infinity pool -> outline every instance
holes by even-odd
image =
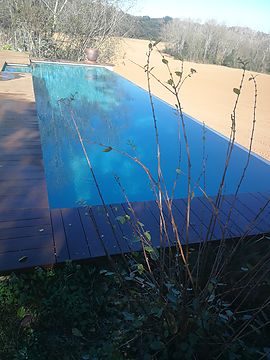
[[[3,67],[2,71],[12,73],[16,72],[17,73],[31,73],[32,71],[32,67],[29,65],[13,64],[9,64],[5,63]]]
[[[55,208],[64,208],[75,207],[85,204],[96,205],[102,203],[93,175],[96,179],[101,193],[107,204],[124,202],[123,190],[131,202],[155,199],[149,179],[141,166],[128,156],[139,159],[150,171],[157,180],[157,161],[154,126],[148,93],[110,70],[100,67],[34,63],[32,73],[42,144],[50,207]],[[206,190],[209,196],[217,193],[224,166],[228,144],[227,139],[207,128],[205,130],[201,124],[185,114],[184,119],[186,124],[191,156],[191,181],[195,196],[202,195],[198,185]],[[175,193],[175,198],[187,198],[187,158],[182,129],[180,145],[178,139],[178,119],[173,108],[158,98],[154,98],[160,139],[162,174],[170,195],[176,176],[180,173]],[[270,165],[252,154],[246,175],[241,187],[241,192],[270,191]],[[247,150],[235,145],[225,184],[224,193],[231,194],[235,192],[248,158]],[[91,172],[75,127],[77,126],[91,164],[93,172]]]

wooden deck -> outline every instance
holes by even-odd
[[[109,255],[114,255],[141,250],[140,244],[134,237],[132,227],[129,222],[122,224],[117,220],[117,216],[122,216],[128,211],[125,204],[108,206],[108,216],[106,216],[105,210],[100,206],[88,208],[60,209],[31,209],[1,210],[0,215],[0,271],[5,271],[59,263],[69,260],[85,260]],[[232,213],[231,219],[224,233],[227,238],[235,238],[247,235],[256,235],[270,232],[269,220],[270,216],[270,206],[267,194],[241,194]],[[203,197],[192,200],[191,225],[189,236],[190,243],[197,243],[205,239],[207,228],[212,212]],[[144,225],[145,230],[150,231],[154,246],[159,246],[158,221],[158,209],[155,202],[133,203],[138,218]],[[221,210],[219,220],[216,224],[211,240],[218,240],[222,237],[227,218],[226,212],[230,209],[231,197],[225,197]],[[185,243],[185,232],[184,228],[185,220],[184,210],[186,205],[184,200],[175,200],[174,209],[179,225],[181,241]],[[266,207],[261,215],[256,218],[257,212]],[[167,230],[172,233],[171,229]]]
[[[126,204],[107,206],[108,213],[100,206],[84,208],[64,209],[49,209],[38,124],[34,104],[28,102],[23,105],[11,100],[6,99],[1,103],[0,122],[0,271],[6,271],[60,263],[66,260],[83,260],[140,250],[140,244],[134,237],[132,227],[129,222],[122,224],[116,218],[124,215],[128,212]],[[270,193],[239,194],[235,204],[233,196],[224,197],[211,240],[220,240],[223,236],[229,238],[270,233]],[[198,243],[206,238],[208,225],[212,215],[212,209],[208,201],[203,198],[194,198],[192,202],[189,238],[190,243]],[[133,203],[137,217],[144,225],[145,230],[150,231],[154,246],[159,246],[158,221],[159,215],[157,205],[153,202]],[[181,240],[185,244],[185,216],[186,200],[174,200],[174,213],[177,219]],[[228,214],[231,210],[232,205],[231,219],[226,226]],[[258,214],[263,208],[264,210],[258,217]]]

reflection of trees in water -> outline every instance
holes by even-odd
[[[128,108],[128,101],[131,101],[121,86],[119,86],[119,80],[115,74],[107,69],[81,66],[66,66],[65,65],[35,65],[34,70],[34,76],[45,79],[43,86],[46,87],[49,99],[48,100],[50,106],[53,112],[57,114],[59,110],[59,100],[64,99],[68,99],[74,95],[74,101],[65,104],[64,117],[68,117],[71,110],[73,111],[81,131],[85,134],[95,134],[95,128],[102,127],[102,131],[103,141],[113,143],[120,135],[121,129],[129,123]],[[65,129],[68,131],[70,127],[66,125]],[[61,127],[65,126],[64,121]],[[70,136],[73,135],[71,130]]]
[[[89,201],[91,196],[90,189],[92,180],[87,169],[87,164],[72,121],[71,116],[75,118],[81,133],[87,145],[87,150],[94,162],[98,165],[101,149],[93,149],[92,142],[104,142],[115,146],[120,144],[121,134],[129,125],[128,100],[124,90],[119,85],[116,76],[108,70],[76,67],[68,67],[52,65],[39,65],[34,68],[33,77],[36,96],[37,108],[39,114],[43,146],[44,156],[46,163],[46,173],[53,185],[54,191],[64,194],[65,188],[73,199],[85,199]],[[110,170],[108,164],[104,164],[104,172]]]

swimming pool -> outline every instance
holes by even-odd
[[[40,130],[50,208],[70,208],[80,206],[84,204],[95,205],[101,204],[101,199],[77,134],[74,124],[74,119],[81,135],[103,198],[108,205],[125,201],[123,191],[119,186],[119,182],[130,201],[144,201],[156,199],[149,180],[144,171],[138,164],[129,158],[127,154],[139,159],[147,166],[155,178],[157,178],[157,161],[154,129],[151,109],[147,92],[120,76],[105,68],[92,66],[39,63],[32,63],[32,73]],[[214,196],[217,192],[225,162],[228,143],[227,139],[199,123],[187,115],[184,115],[190,147],[191,159],[191,181],[195,196],[203,195],[197,185],[205,189],[209,196]],[[162,173],[170,195],[176,175],[180,172],[179,178],[175,193],[175,198],[187,198],[187,159],[183,136],[181,136],[181,162],[179,167],[178,119],[173,108],[158,98],[154,98],[160,138]],[[241,187],[241,192],[257,192],[270,190],[270,165],[252,154],[246,175]],[[235,145],[224,189],[224,194],[233,194],[242,175],[248,156],[247,150]],[[105,147],[118,149],[104,152]],[[202,168],[205,162],[205,174]]]
[[[16,72],[17,73],[31,73],[32,71],[32,67],[30,65],[16,64],[11,64],[5,63],[2,69],[3,72],[7,72],[12,73]]]

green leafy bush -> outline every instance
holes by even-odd
[[[10,44],[5,44],[1,46],[1,50],[12,50],[12,45]]]

